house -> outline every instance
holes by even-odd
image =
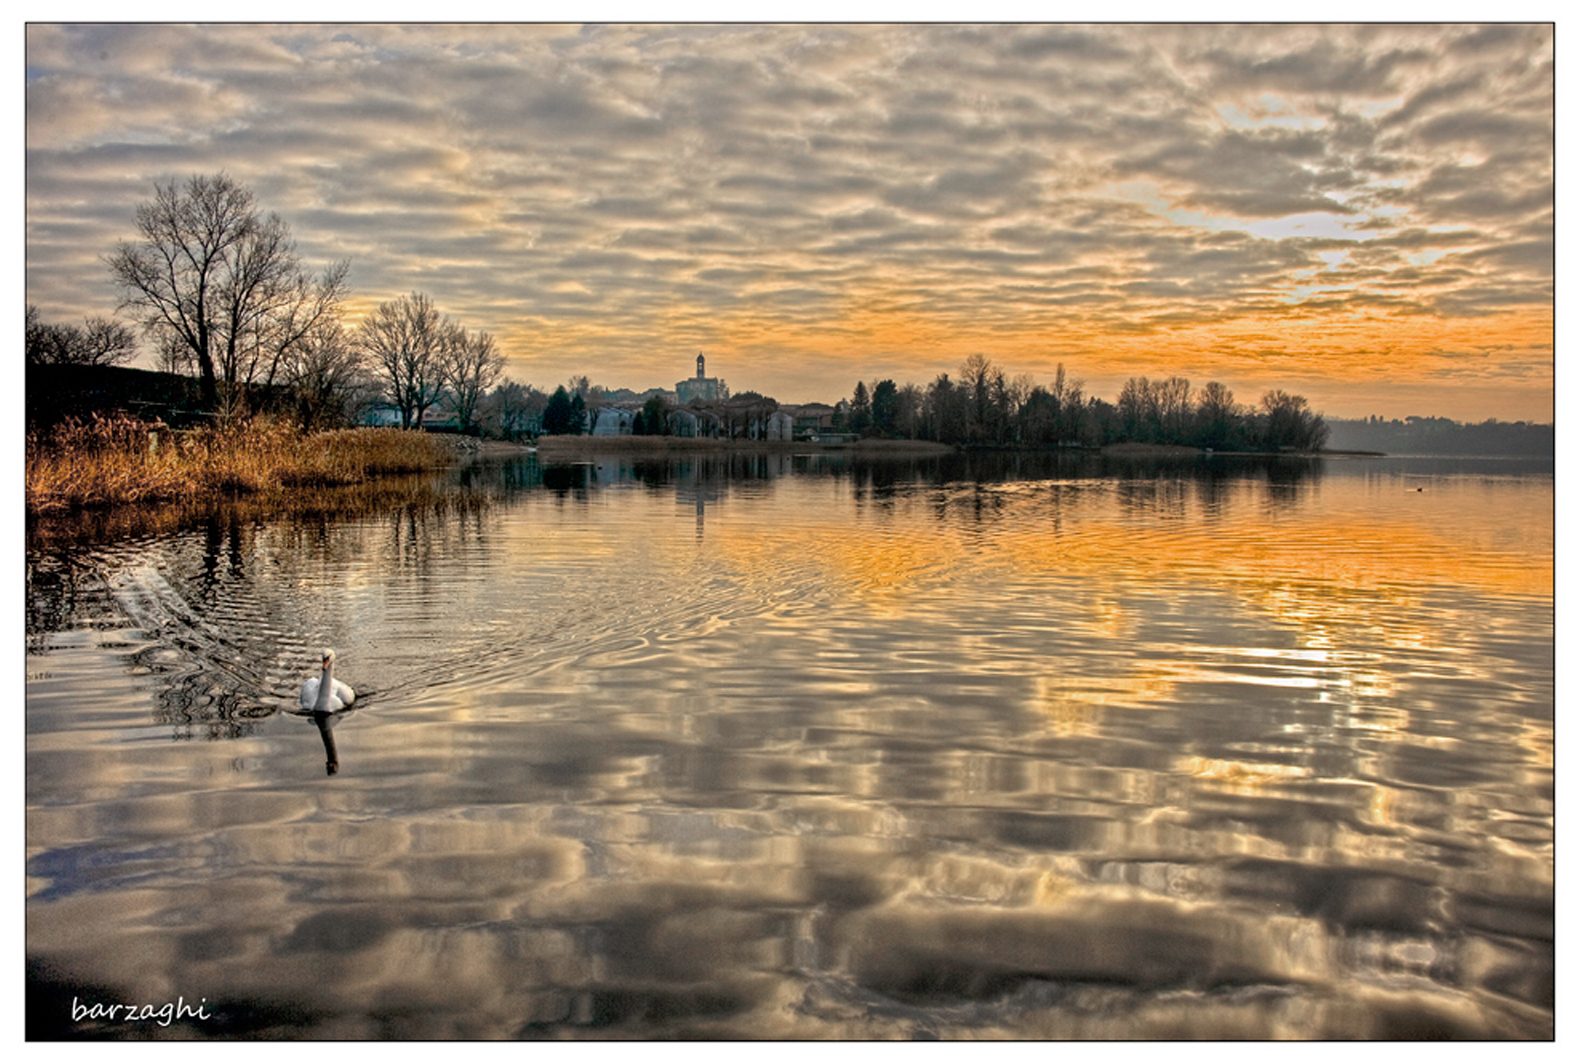
[[[401,427],[401,415],[398,408],[385,402],[376,402],[368,406],[362,413],[358,420],[359,425],[369,427]]]
[[[401,411],[397,406],[384,402],[375,402],[366,407],[358,419],[358,425],[369,427],[402,427]],[[435,406],[427,408],[422,417],[420,428],[426,431],[438,433],[458,433],[462,430],[458,415],[452,411]]]
[[[791,409],[794,417],[793,434],[794,439],[806,440],[825,432],[832,432],[834,425],[835,407],[821,403],[807,403]]]
[[[588,420],[591,424],[590,434],[599,437],[632,435],[636,411],[627,408],[616,406],[604,406],[588,412]]]
[[[696,414],[688,410],[671,410],[667,420],[668,434],[681,438],[696,438],[699,434],[699,422]]]
[[[767,418],[765,438],[769,441],[792,441],[794,437],[795,417],[780,408]]]
[[[700,409],[677,409],[669,412],[667,425],[670,436],[681,438],[716,438],[722,435],[723,422],[721,418],[713,412]]]

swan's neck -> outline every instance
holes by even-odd
[[[332,660],[324,664],[314,707],[314,711],[327,711],[332,688]]]

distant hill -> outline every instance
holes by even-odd
[[[1462,456],[1506,456],[1555,457],[1554,425],[1490,420],[1475,424],[1465,424],[1444,418],[1414,417],[1402,420],[1324,418],[1331,433],[1325,447],[1330,450],[1378,451],[1389,454]]]

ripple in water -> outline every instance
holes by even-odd
[[[929,464],[883,468],[783,458],[741,465],[598,463],[562,475],[527,464],[465,473],[488,505],[414,509],[313,527],[240,520],[29,560],[27,755],[30,1022],[58,1035],[372,1037],[1548,1038],[1553,1028],[1553,537],[1548,474],[1335,461],[1292,473],[1259,467],[996,471]],[[62,1022],[57,1010],[85,993],[140,1000],[206,999],[210,1022],[139,1028]],[[295,691],[326,645],[360,695],[356,711],[319,726],[295,712]]]

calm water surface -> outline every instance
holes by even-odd
[[[656,463],[539,464],[535,457],[473,465],[419,503],[339,520],[216,518],[186,529],[55,547],[35,539],[28,552],[26,863],[30,1030],[42,1036],[958,1038],[1542,1038],[1553,1034],[1553,465],[1388,459],[1271,464],[1070,465],[1026,457],[881,464],[779,455]],[[321,721],[297,712],[296,691],[326,645],[361,696],[352,712]],[[200,1003],[206,1017],[169,1024],[73,1017],[72,1003]]]

